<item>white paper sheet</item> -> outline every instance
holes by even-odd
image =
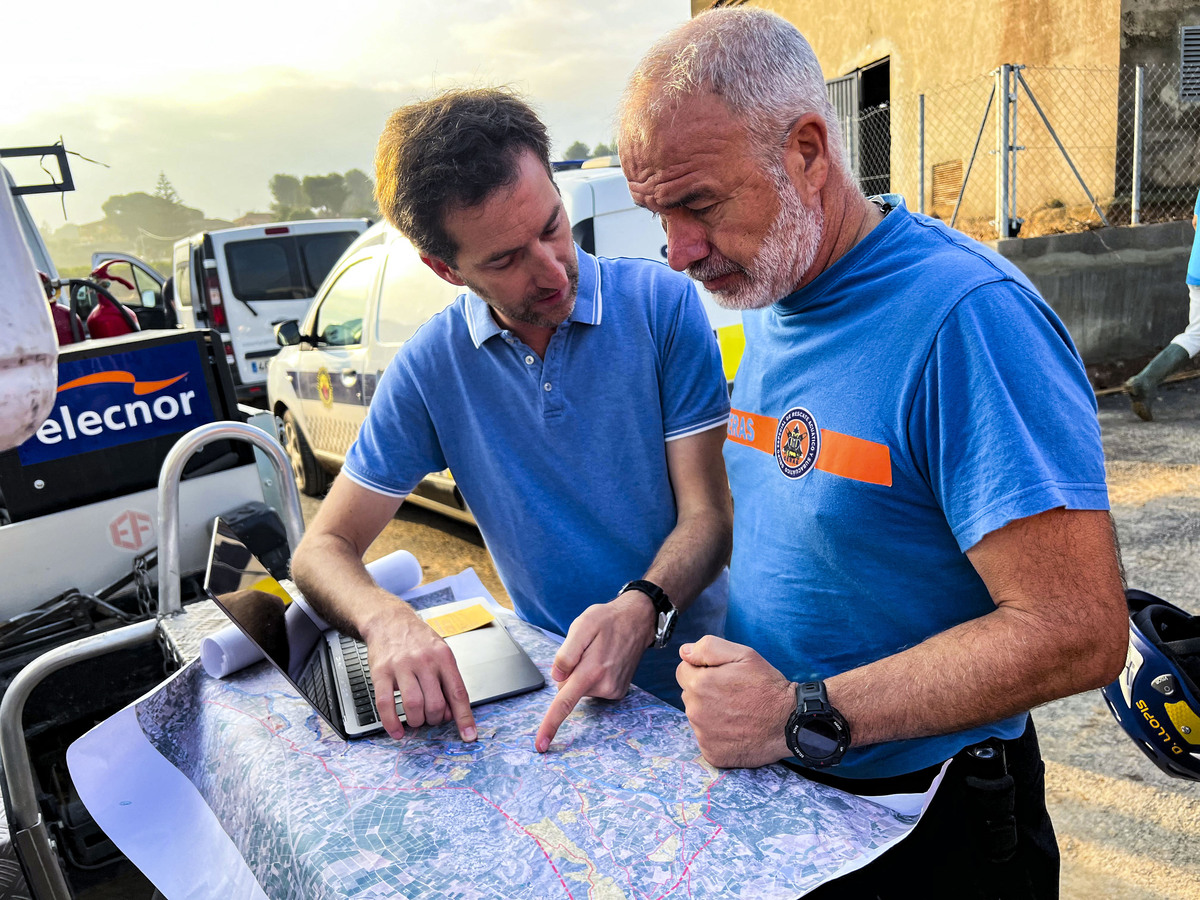
[[[218,898],[268,899],[230,837],[192,783],[151,745],[138,723],[132,704],[96,727],[68,748],[67,763],[84,802],[102,828],[168,900],[210,900]]]

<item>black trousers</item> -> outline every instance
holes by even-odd
[[[1059,851],[1045,802],[1044,771],[1033,723],[1030,718],[1023,736],[1009,741],[991,740],[965,749],[955,756],[926,813],[910,834],[865,867],[820,886],[805,896],[822,900],[906,900],[913,897],[965,900],[1056,900],[1059,895]],[[805,769],[805,776],[857,793],[877,795],[926,790],[940,766],[892,779],[842,779]]]

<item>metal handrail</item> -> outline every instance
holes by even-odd
[[[7,785],[9,810],[15,828],[12,838],[30,881],[29,886],[38,900],[71,900],[71,893],[38,805],[32,767],[24,735],[23,718],[25,704],[35,687],[51,674],[71,664],[154,640],[157,629],[156,620],[146,620],[134,624],[62,645],[39,656],[21,670],[8,687],[0,704],[0,762]]]
[[[303,536],[304,526],[299,493],[286,453],[276,440],[256,427],[236,422],[216,422],[195,428],[177,441],[165,458],[160,473],[158,488],[158,524],[159,534],[158,571],[158,616],[174,615],[182,610],[179,538],[179,486],[184,466],[194,453],[210,443],[224,439],[246,440],[263,451],[275,468],[281,495],[283,518],[290,548],[294,551]]]

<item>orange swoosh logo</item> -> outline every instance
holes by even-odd
[[[75,388],[98,384],[113,383],[122,383],[131,384],[136,395],[144,395],[158,391],[171,385],[186,377],[186,373],[169,379],[154,381],[138,381],[132,372],[121,370],[106,371],[80,377],[59,386],[57,392],[61,392]]]

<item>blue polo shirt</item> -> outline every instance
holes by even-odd
[[[543,359],[495,321],[486,302],[469,292],[429,320],[399,351],[381,379],[364,424],[341,471],[356,484],[387,496],[405,497],[427,473],[450,468],[474,516],[518,615],[532,623],[561,635],[588,605],[609,600],[626,581],[643,575],[678,517],[667,468],[665,443],[726,424],[730,404],[716,341],[693,282],[660,263],[637,259],[598,259],[578,250],[579,286],[575,309],[553,334]],[[720,577],[681,618],[672,646],[723,630],[726,580]],[[648,651],[634,683],[677,703],[676,650]]]

